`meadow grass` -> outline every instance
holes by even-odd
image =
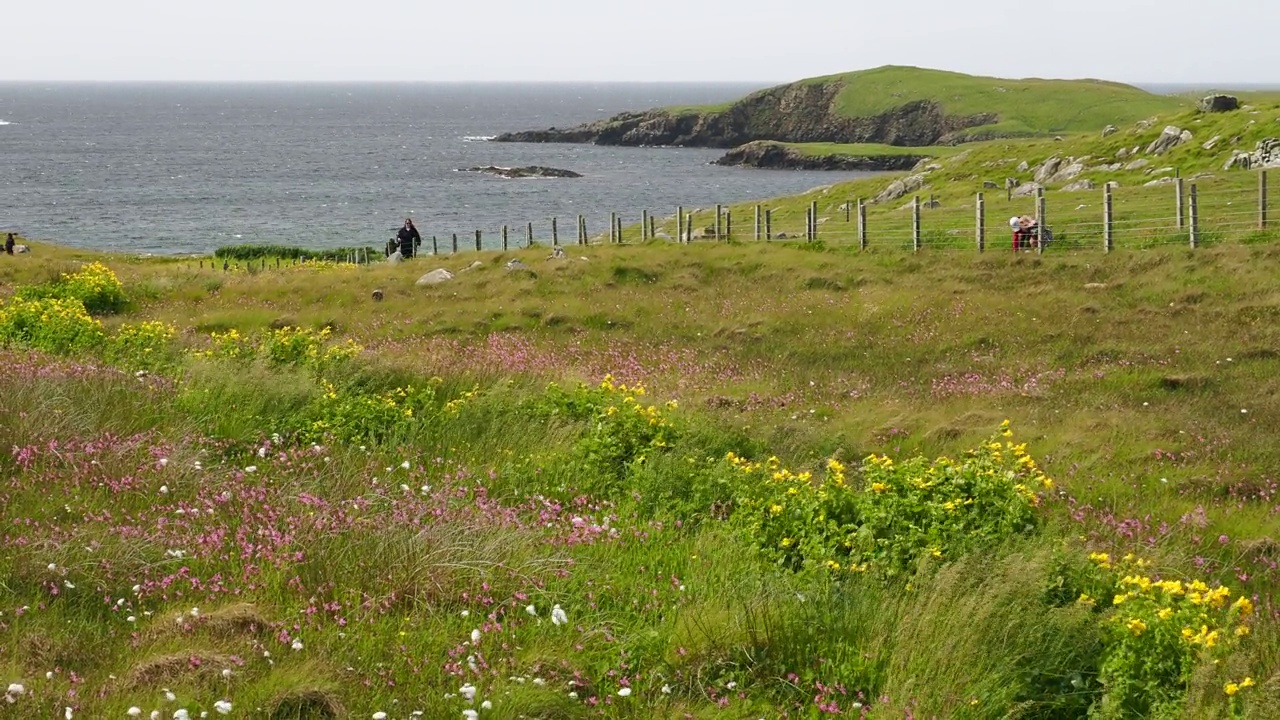
[[[1096,614],[1074,603],[1085,552],[1140,553],[1165,576],[1220,581],[1255,598],[1261,614],[1253,636],[1221,666],[1198,670],[1181,711],[1188,717],[1265,717],[1279,697],[1274,621],[1277,421],[1276,246],[1266,242],[1051,254],[853,252],[845,245],[774,243],[616,246],[573,249],[570,261],[551,261],[538,249],[364,267],[315,265],[230,273],[191,261],[106,258],[131,296],[127,313],[102,318],[106,332],[144,320],[173,324],[182,349],[209,349],[211,331],[251,334],[289,325],[332,332],[367,348],[360,363],[327,376],[345,392],[380,392],[440,377],[430,415],[377,442],[291,443],[326,391],[306,369],[198,358],[156,376],[138,376],[133,366],[7,350],[0,424],[4,553],[0,553],[0,679],[24,684],[14,717],[123,716],[127,708],[208,711],[225,697],[238,715],[272,717],[460,717],[464,708],[492,717],[814,717],[822,713],[872,717],[1081,718],[1104,691],[1098,680],[1105,638]],[[1043,496],[1042,529],[981,553],[924,564],[908,581],[779,568],[735,519],[741,511],[706,464],[731,452],[818,473],[830,457],[854,466],[869,454],[953,456],[980,443],[1007,417],[1058,486]],[[674,448],[601,479],[599,419],[548,410],[546,383],[598,382],[605,374],[679,404]],[[100,256],[35,243],[35,254],[0,263],[5,295]],[[437,264],[458,270],[478,256],[484,264],[439,287],[416,288],[412,280]],[[1228,697],[1223,684],[1249,676],[1258,686]],[[516,275],[502,268],[515,256],[533,269]]]

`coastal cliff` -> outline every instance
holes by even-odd
[[[630,146],[671,146],[733,148],[753,141],[768,140],[791,143],[833,142],[838,143],[876,143],[906,146],[936,145],[962,130],[994,124],[999,118],[995,114],[949,115],[938,101],[914,100],[883,113],[862,117],[846,117],[839,112],[836,101],[844,87],[843,82],[799,83],[760,91],[723,109],[706,111],[661,109],[622,113],[607,119],[567,129],[550,129],[508,133],[495,137],[494,142],[573,143]]]
[[[713,164],[725,166],[738,166],[767,169],[843,171],[907,171],[929,156],[908,154],[892,155],[854,155],[837,153],[821,154],[807,154],[796,148],[767,141],[757,141],[732,149]]]

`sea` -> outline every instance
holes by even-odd
[[[866,173],[761,170],[713,166],[722,150],[608,147],[585,145],[492,143],[487,139],[506,131],[572,126],[630,110],[727,101],[772,83],[678,84],[142,84],[0,83],[0,230],[71,246],[143,254],[204,254],[231,244],[279,244],[318,248],[380,246],[411,216],[429,243],[433,235],[446,247],[455,233],[468,248],[479,229],[487,247],[497,246],[503,224],[521,241],[530,222],[537,240],[550,240],[551,218],[559,218],[560,239],[572,238],[578,213],[585,216],[589,233],[606,233],[611,211],[636,224],[645,210],[665,218],[681,207],[698,208],[797,193]],[[505,179],[458,169],[487,166],[554,166],[584,175],[574,179]]]

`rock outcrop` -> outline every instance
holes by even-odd
[[[1257,143],[1254,153],[1235,151],[1224,167],[1223,170],[1240,169],[1263,169],[1280,167],[1280,138],[1267,138]]]
[[[538,166],[514,167],[485,166],[460,169],[461,172],[471,172],[487,174],[509,179],[546,178],[582,178],[581,174],[568,170]]]
[[[879,115],[864,117],[846,117],[837,110],[836,100],[844,86],[841,82],[796,83],[756,92],[720,111],[674,111],[663,109],[618,114],[610,118],[571,128],[507,133],[493,139],[497,142],[554,142],[633,146],[676,146],[732,148],[760,140],[794,143],[826,142],[843,143],[878,143],[902,146],[926,146],[961,141],[961,131],[996,123],[1000,119],[993,112],[964,116],[947,114],[940,103],[927,100],[911,101]]]
[[[1158,138],[1149,145],[1146,150],[1146,154],[1153,155],[1160,155],[1177,146],[1186,142],[1190,141],[1193,137],[1191,133],[1175,126],[1167,126]]]
[[[418,279],[415,284],[418,286],[430,286],[440,284],[451,280],[456,276],[445,268],[438,268],[425,274]]]
[[[917,174],[893,181],[889,186],[873,199],[873,203],[882,203],[896,200],[923,187],[927,176],[923,174]]]
[[[1197,105],[1198,109],[1202,112],[1229,112],[1234,111],[1240,108],[1240,102],[1238,98],[1230,95],[1217,94],[1208,96],[1199,101]]]
[[[714,164],[725,166],[740,166],[771,169],[867,171],[909,171],[927,156],[919,155],[895,155],[861,156],[839,154],[817,155],[807,155],[796,149],[775,143],[761,141],[747,144],[729,151]]]

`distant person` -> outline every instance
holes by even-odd
[[[1028,216],[1016,216],[1011,218],[1009,222],[1012,232],[1012,246],[1015,253],[1032,248],[1036,232],[1034,219]]]
[[[14,254],[15,240],[14,234],[11,232],[7,234],[7,238],[5,242],[4,249],[6,254],[12,255]]]
[[[415,257],[417,249],[421,243],[421,235],[414,225],[412,219],[406,218],[404,225],[399,231],[397,235],[401,255],[405,258]]]

